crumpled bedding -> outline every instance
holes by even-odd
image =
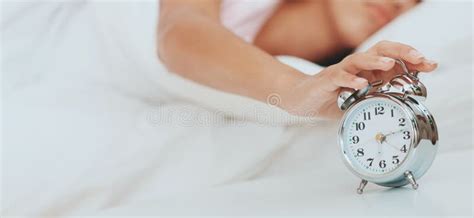
[[[154,48],[144,51],[139,41],[153,40],[153,34],[144,35],[140,25],[132,26],[117,19],[117,24],[123,24],[123,32],[101,26],[96,13],[104,8],[113,8],[119,5],[130,7],[132,13],[138,13],[132,7],[152,7],[157,3],[134,3],[73,1],[69,2],[7,2],[2,5],[2,107],[1,192],[1,215],[63,216],[88,215],[359,215],[414,215],[472,215],[472,63],[466,62],[440,69],[436,74],[424,76],[431,95],[426,104],[436,116],[440,130],[440,153],[432,168],[420,181],[420,190],[414,191],[408,188],[390,189],[369,185],[365,194],[361,196],[354,194],[358,181],[343,165],[336,142],[337,123],[322,121],[301,125],[273,125],[233,118],[176,97],[156,84],[159,77],[152,74],[167,73],[152,55]],[[451,59],[473,55],[458,49],[473,42],[462,42],[462,45],[452,45]],[[152,25],[155,14],[140,14],[148,24]],[[129,42],[116,35],[124,32],[131,34]],[[451,75],[469,79],[446,82]]]

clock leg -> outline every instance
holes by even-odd
[[[414,177],[412,173],[410,172],[412,171],[406,171],[405,174],[404,174],[409,183],[413,186],[411,187],[416,190],[418,187],[419,186]]]
[[[362,180],[360,183],[358,188],[357,191],[358,194],[362,194],[363,193],[363,189],[364,189],[368,182],[367,180]]]

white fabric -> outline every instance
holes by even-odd
[[[90,3],[80,1],[73,3],[56,2],[42,3],[2,3],[2,127],[0,215],[68,216],[77,215],[267,215],[409,215],[472,215],[472,126],[472,116],[468,115],[472,108],[472,53],[458,48],[473,46],[470,41],[460,41],[450,45],[443,51],[458,59],[458,64],[442,68],[435,74],[425,76],[430,93],[427,105],[434,113],[440,127],[440,153],[430,171],[420,181],[420,189],[416,192],[408,189],[389,190],[370,184],[364,196],[358,196],[353,192],[358,180],[346,170],[339,156],[336,140],[336,124],[320,122],[315,126],[266,125],[246,120],[233,118],[199,106],[169,93],[185,87],[167,88],[181,84],[165,78],[167,73],[154,57],[153,34],[156,16],[155,3]],[[294,58],[287,58],[286,62],[298,67],[312,67]],[[448,84],[445,79],[451,74],[464,78]],[[227,100],[198,94],[199,98],[207,97],[219,102]],[[164,80],[169,82],[168,86],[161,86]]]

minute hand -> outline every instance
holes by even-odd
[[[391,135],[398,133],[403,131],[405,129],[402,129],[395,131],[387,133],[388,134],[384,134],[385,137]]]
[[[396,146],[386,141],[383,142],[387,144],[396,150],[399,151],[399,148]]]

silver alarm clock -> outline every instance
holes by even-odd
[[[403,61],[397,60],[403,73],[394,77],[388,82],[378,81],[361,90],[345,90],[340,93],[338,99],[338,105],[345,113],[340,125],[339,134],[339,143],[341,147],[344,161],[347,166],[354,174],[362,179],[357,191],[360,195],[369,181],[382,186],[393,187],[398,187],[410,184],[415,189],[419,188],[416,181],[426,172],[433,162],[437,151],[438,133],[436,124],[433,116],[421,102],[427,97],[426,89],[417,76],[418,72],[409,72]]]

